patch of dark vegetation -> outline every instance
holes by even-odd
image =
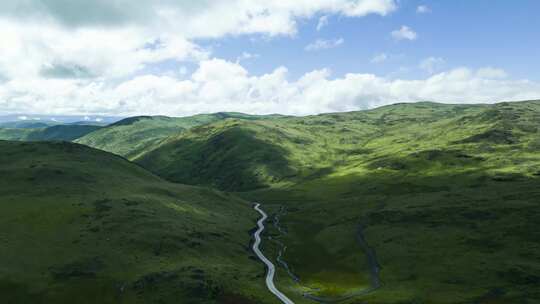
[[[139,121],[148,119],[152,119],[152,116],[138,116],[136,117],[132,117],[121,120],[108,126],[108,127],[119,126],[131,125]],[[163,118],[165,118],[164,116]]]
[[[390,159],[381,159],[383,160],[378,160],[371,163],[368,166],[369,169],[382,169],[399,170],[403,170],[407,169],[407,167],[406,163],[398,160]]]
[[[501,182],[513,182],[522,180],[525,177],[521,174],[517,173],[499,173],[495,175],[490,178],[494,181]]]
[[[520,268],[514,268],[507,270],[498,272],[499,277],[500,277],[512,285],[521,285],[540,286],[540,274],[533,274],[524,270]]]
[[[60,266],[50,268],[50,272],[54,279],[59,280],[64,280],[72,278],[89,278],[94,277],[104,268],[104,264],[101,259],[97,257],[85,259],[68,264]]]
[[[240,295],[227,293],[222,293],[224,294],[219,295],[217,300],[219,304],[256,304],[259,303],[255,301],[246,297]]]
[[[462,210],[462,208],[454,207],[445,207],[447,208],[431,209],[408,209],[411,211],[385,210],[380,210],[369,213],[366,219],[366,225],[393,224],[423,224],[431,226],[429,227],[448,226],[471,226],[478,222],[487,221],[493,221],[499,219],[499,215],[479,210]]]
[[[512,131],[503,129],[492,129],[487,131],[480,134],[477,134],[456,142],[454,143],[460,144],[465,143],[463,144],[472,143],[484,143],[501,144],[505,144],[509,145],[511,144],[515,144],[519,142],[518,138]]]
[[[132,284],[132,288],[137,291],[142,292],[143,290],[152,289],[159,287],[159,285],[164,283],[173,281],[179,278],[179,274],[176,272],[171,272],[166,271],[162,272],[157,272],[148,274],[140,278]]]
[[[490,238],[470,238],[465,240],[466,245],[479,251],[487,254],[498,251],[499,250],[504,248],[505,247],[503,243],[498,242],[497,240]]]
[[[496,287],[498,288],[493,288],[490,290],[484,295],[473,301],[473,304],[491,304],[506,303],[506,301],[503,302],[504,298],[504,296],[508,293],[502,288]]]
[[[405,194],[422,193],[432,193],[448,191],[451,190],[449,186],[426,185],[416,184],[405,182],[400,183],[378,183],[368,187],[365,191],[365,194],[374,194],[383,193],[395,195]]]
[[[479,157],[470,155],[458,150],[426,150],[410,154],[416,158],[421,158],[425,159],[429,161],[449,161],[453,159],[461,160],[465,161],[469,160],[478,161],[482,161],[486,160],[482,157]]]
[[[98,217],[101,217],[106,213],[112,209],[112,208],[109,204],[111,201],[108,199],[101,199],[103,200],[98,200],[93,202],[94,208],[94,212],[98,214]]]

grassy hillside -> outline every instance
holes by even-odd
[[[446,105],[431,103],[399,104],[368,111],[257,121],[229,120],[198,127],[163,141],[158,148],[137,158],[137,162],[156,173],[173,181],[215,186],[228,191],[243,191],[242,196],[265,203],[266,209],[277,213],[282,205],[285,209],[280,221],[289,234],[280,236],[287,246],[284,256],[293,272],[300,277],[300,285],[293,282],[282,268],[279,274],[279,286],[297,298],[298,303],[308,303],[298,295],[307,291],[322,297],[339,297],[369,286],[368,268],[364,250],[358,242],[357,228],[362,227],[364,238],[376,253],[380,269],[381,288],[349,303],[366,300],[371,303],[534,303],[540,300],[540,294],[535,287],[540,283],[540,235],[535,227],[540,219],[539,199],[540,195],[540,101],[490,105]],[[267,247],[267,251],[277,257],[277,247]],[[279,232],[275,230],[269,234],[278,237]]]
[[[246,202],[229,195],[202,188],[168,183],[120,157],[83,146],[69,143],[56,143],[10,142],[0,141],[0,258],[0,291],[3,303],[271,303],[263,284],[263,269],[254,259],[248,248],[250,237],[248,231],[254,227],[256,215]]]
[[[30,134],[35,131],[33,129],[17,128],[0,128],[0,140],[24,140]]]
[[[54,125],[49,123],[32,121],[15,121],[11,122],[6,122],[0,123],[0,128],[21,129],[36,129],[45,128]]]
[[[28,135],[24,140],[35,141],[72,141],[77,139],[90,133],[98,130],[103,127],[91,125],[59,125],[46,128],[42,130],[33,132]]]
[[[77,124],[69,125],[58,125],[42,128],[37,128],[29,127],[29,126],[17,124],[13,126],[20,126],[15,128],[0,128],[0,140],[38,141],[72,141],[85,135],[100,129],[100,126],[90,125],[81,125]]]
[[[161,116],[146,116],[127,118],[111,125],[99,131],[87,135],[77,140],[76,142],[126,157],[132,159],[151,150],[167,137],[177,134],[194,127],[207,124],[228,118],[233,117],[249,120],[258,119],[258,116],[254,116],[238,113],[218,113],[216,114],[206,114],[177,118]]]

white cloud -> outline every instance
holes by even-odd
[[[420,63],[419,67],[430,74],[432,74],[440,70],[444,67],[445,63],[445,59],[438,57],[429,57],[425,59]]]
[[[236,62],[239,63],[242,61],[259,58],[261,56],[258,54],[254,54],[247,52],[244,51],[237,59]]]
[[[48,114],[81,114],[96,115],[100,114],[131,115],[151,114],[174,115],[189,115],[202,112],[235,111],[251,113],[277,113],[302,115],[326,112],[358,110],[399,102],[410,102],[422,100],[456,103],[474,103],[534,99],[540,97],[540,83],[523,80],[514,80],[498,77],[503,75],[492,68],[477,70],[462,68],[439,73],[425,79],[409,80],[383,78],[372,74],[347,74],[343,77],[333,78],[327,69],[313,71],[295,80],[290,80],[286,67],[279,67],[270,73],[257,76],[251,74],[240,64],[219,59],[203,60],[196,71],[186,79],[163,76],[143,75],[113,86],[97,81],[89,83],[66,79],[41,79],[33,83],[10,81],[0,95],[0,99],[8,102],[5,107],[14,112],[23,111]]]
[[[325,15],[320,17],[316,28],[318,30],[316,31],[320,31],[323,28],[327,26],[329,21],[328,16]]]
[[[418,5],[416,12],[420,14],[430,13],[431,11],[431,10],[428,6],[424,5],[420,5],[419,7]]]
[[[307,45],[305,48],[306,51],[315,51],[319,50],[335,48],[340,46],[344,43],[344,39],[342,38],[338,38],[340,39],[326,40],[322,39],[318,39],[314,42]]]
[[[506,72],[504,70],[490,67],[484,67],[486,68],[482,68],[477,71],[477,76],[482,78],[493,79],[500,79],[505,78],[508,76]]]
[[[403,26],[398,30],[396,30],[391,32],[391,36],[397,41],[402,40],[410,40],[412,41],[417,39],[417,33],[407,26]]]
[[[0,99],[0,112],[11,112],[15,109],[32,109],[35,104],[49,103],[55,112],[74,111],[72,105],[64,104],[64,98],[82,98],[96,104],[78,104],[79,111],[108,111],[118,106],[108,99],[112,88],[118,87],[130,80],[144,76],[151,78],[151,73],[168,76],[172,79],[187,72],[179,68],[187,62],[197,63],[211,57],[211,51],[193,42],[200,38],[220,38],[233,35],[258,34],[268,37],[279,35],[295,35],[299,21],[322,15],[339,15],[349,17],[359,17],[371,14],[386,15],[397,9],[396,0],[297,0],[293,1],[239,0],[189,1],[185,0],[139,1],[134,5],[132,0],[81,1],[25,0],[21,1],[0,1],[0,96],[8,99]],[[125,105],[127,100],[115,101]],[[100,96],[99,100],[92,96]]]
[[[380,53],[376,55],[371,59],[371,63],[382,63],[386,61],[389,57],[386,53]]]

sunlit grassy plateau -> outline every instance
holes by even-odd
[[[540,158],[540,101],[487,105],[445,105],[433,103],[397,104],[372,110],[301,117],[259,116],[225,113],[184,118],[142,117],[125,120],[82,136],[75,141],[119,156],[70,143],[2,142],[0,203],[0,289],[10,302],[67,302],[75,296],[82,302],[229,303],[278,303],[264,287],[264,269],[249,250],[251,229],[255,228],[256,215],[249,203],[257,200],[272,215],[279,213],[284,235],[269,223],[262,249],[275,263],[279,248],[271,239],[280,239],[287,247],[283,258],[300,281],[294,282],[283,267],[278,269],[277,286],[298,303],[315,303],[301,295],[305,292],[330,300],[370,287],[370,264],[358,239],[358,229],[376,256],[381,286],[374,291],[343,301],[349,303],[540,303]]]

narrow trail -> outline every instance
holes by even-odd
[[[258,227],[257,231],[254,234],[255,241],[253,245],[253,250],[261,261],[267,266],[266,284],[271,293],[273,293],[282,303],[289,304],[293,304],[295,303],[275,287],[274,283],[275,267],[273,263],[268,259],[264,255],[260,250],[259,245],[260,247],[261,240],[260,236],[264,229],[265,229],[264,222],[268,217],[266,213],[260,208],[260,204],[255,204],[254,209],[261,214],[261,217],[257,223]]]

